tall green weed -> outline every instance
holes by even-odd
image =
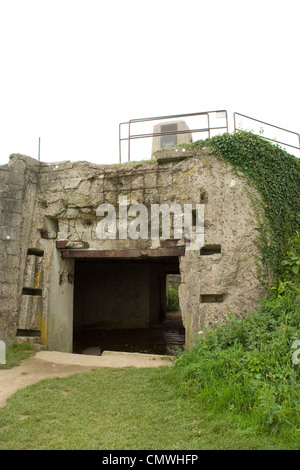
[[[264,219],[259,221],[262,262],[272,272],[274,281],[267,298],[262,301],[257,311],[250,313],[244,318],[237,318],[229,314],[225,325],[208,328],[191,350],[180,353],[175,362],[175,367],[182,386],[186,391],[198,394],[200,400],[216,410],[223,410],[249,414],[260,426],[273,432],[280,431],[285,432],[300,443],[300,365],[292,360],[295,342],[300,340],[300,161],[278,147],[251,133],[241,131],[232,135],[227,134],[191,144],[196,147],[210,146],[215,155],[231,163],[236,170],[245,177],[249,185],[255,187],[261,195]]]
[[[202,399],[218,410],[231,410],[251,413],[261,425],[277,429],[282,423],[296,428],[300,426],[300,365],[292,363],[292,348],[293,342],[300,339],[300,294],[289,285],[282,296],[273,291],[268,298],[264,300],[258,310],[241,319],[230,316],[226,325],[207,329],[204,338],[198,340],[191,351],[185,351],[176,359],[175,363],[180,379],[185,386],[197,391]]]

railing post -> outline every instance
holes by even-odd
[[[128,162],[130,162],[130,125],[131,121],[129,121],[128,124]]]
[[[120,123],[119,126],[119,162],[121,165],[121,127],[122,123]]]

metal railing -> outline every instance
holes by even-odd
[[[212,130],[224,130],[228,133],[228,127],[227,110],[217,110],[215,111],[208,111],[196,113],[172,115],[156,117],[133,119],[127,122],[119,123],[119,161],[121,164],[122,158],[122,154],[121,145],[123,141],[128,141],[128,162],[130,162],[131,149],[130,148],[131,140],[144,138],[151,137],[158,137],[164,135],[191,134],[196,133],[200,133],[207,132],[210,138]],[[190,117],[196,117],[198,116],[206,116],[207,120],[207,126],[202,128],[198,128],[181,130],[176,130],[160,132],[147,133],[135,134],[131,134],[132,125],[137,123],[153,121],[166,121],[172,119],[176,119]],[[223,113],[226,121],[226,126],[211,126],[210,121],[210,115],[213,113]],[[121,137],[122,131],[122,126],[126,126],[124,125],[128,126],[128,135],[125,137]]]
[[[186,134],[203,133],[207,133],[209,139],[211,136],[211,131],[222,130],[228,133],[228,114],[226,110],[215,110],[213,111],[208,111],[195,113],[171,115],[166,116],[132,119],[127,122],[123,122],[119,124],[119,162],[122,163],[122,142],[127,141],[128,143],[127,149],[128,161],[130,163],[131,151],[131,141],[137,139],[153,137],[158,137],[168,135]],[[206,116],[207,121],[205,127],[179,130],[174,130],[148,133],[132,134],[132,128],[134,124],[152,121],[159,121],[160,125],[164,121],[189,117],[196,117],[198,116]],[[264,136],[259,131],[260,137],[269,141],[296,149],[300,151],[300,134],[260,120],[235,112],[233,114],[234,128],[234,132],[241,130],[246,130],[237,126],[237,116],[256,122],[287,133],[291,135],[296,136],[299,142],[298,146],[294,145]],[[211,126],[210,116],[214,113],[215,114],[222,113],[225,120],[225,126]],[[122,127],[128,126],[127,134],[126,137],[122,137]]]
[[[234,133],[238,130],[246,130],[241,128],[237,127],[236,122],[236,116],[239,116],[258,123],[269,126],[269,127],[292,134],[297,136],[299,142],[298,146],[293,145],[283,142],[279,141],[275,138],[273,139],[266,137],[261,134],[260,133],[260,137],[264,139],[275,143],[278,144],[284,145],[295,149],[300,150],[300,134],[280,127],[248,116],[236,112],[235,111],[233,115],[234,117]]]

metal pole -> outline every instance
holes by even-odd
[[[119,162],[121,165],[121,122],[119,125]]]
[[[40,140],[41,140],[39,136],[39,138],[38,153],[38,161],[40,161]]]
[[[210,132],[210,126],[209,113],[207,113],[207,117],[208,129],[208,137],[209,139],[211,135]]]
[[[130,125],[131,121],[129,121],[128,124],[128,162],[130,162],[130,137],[131,139],[130,132],[131,132]]]

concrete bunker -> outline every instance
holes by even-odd
[[[252,199],[260,196],[234,172],[230,164],[216,158],[209,149],[181,148],[156,151],[156,161],[116,165],[99,165],[86,162],[64,162],[47,164],[22,155],[11,155],[9,164],[0,167],[0,339],[5,341],[7,346],[15,342],[33,342],[48,350],[73,352],[76,332],[97,324],[97,329],[116,329],[124,335],[126,329],[137,335],[140,329],[149,332],[164,321],[166,275],[171,274],[169,262],[180,275],[179,296],[181,314],[185,332],[185,343],[188,348],[192,346],[205,326],[224,321],[229,311],[242,316],[257,306],[265,291],[256,274],[259,252],[256,241],[258,224],[252,204]],[[171,229],[170,237],[147,238],[101,239],[97,236],[97,209],[102,203],[118,207],[121,196],[126,196],[129,205],[141,204],[148,209],[156,204],[202,205],[204,209],[204,246],[197,250],[188,250],[185,235],[177,239]],[[118,313],[111,313],[113,305]],[[161,274],[163,280],[156,281]]]

